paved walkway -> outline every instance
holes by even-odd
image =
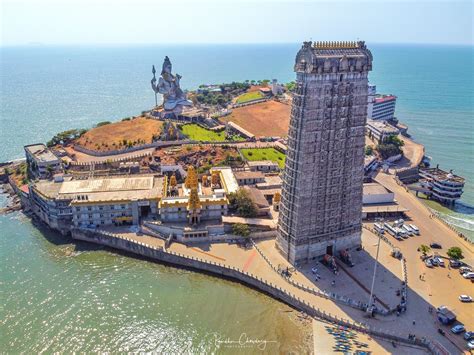
[[[368,324],[373,328],[387,332],[392,332],[397,335],[407,337],[411,333],[436,339],[452,352],[456,352],[460,350],[453,347],[444,337],[438,336],[436,331],[437,325],[432,320],[427,311],[428,304],[422,299],[417,301],[412,294],[408,313],[401,316],[378,317],[377,319],[366,318],[363,312],[341,304],[337,304],[330,300],[306,292],[290,284],[274,271],[253,247],[247,248],[235,244],[219,243],[212,244],[206,243],[195,244],[191,247],[174,242],[167,250],[189,256],[202,258],[212,262],[216,262],[215,255],[225,260],[225,264],[251,273],[279,287],[284,288],[289,292],[313,305],[318,308],[338,317],[349,319]],[[270,253],[270,258],[283,266],[291,267],[281,255],[274,249],[268,248],[272,241],[260,241],[256,245],[268,244],[266,250]],[[163,241],[156,238],[145,236],[132,236],[133,239],[157,246],[162,246]],[[380,346],[384,347],[385,352],[393,352],[392,344],[389,346],[379,341]],[[305,283],[312,284],[312,280],[306,279],[303,273],[296,273]],[[412,324],[413,319],[417,319],[417,325]]]
[[[422,244],[429,245],[434,242],[441,244],[443,249],[436,249],[431,251],[445,256],[448,249],[453,246],[457,246],[461,248],[465,257],[464,261],[471,265],[474,265],[474,254],[473,245],[458,237],[456,233],[438,220],[430,217],[430,212],[415,195],[396,183],[392,175],[380,173],[374,179],[395,193],[395,200],[410,210],[406,213],[411,223],[415,223],[420,230],[420,234],[401,241],[397,241],[389,236],[392,243],[401,250],[407,261],[407,265],[409,285],[409,310],[414,307],[421,309],[425,314],[428,306],[437,307],[444,304],[454,311],[459,321],[465,325],[468,330],[474,330],[474,303],[463,303],[458,300],[459,295],[464,294],[474,296],[474,288],[471,281],[463,279],[457,270],[450,270],[447,265],[444,269],[439,267],[430,269],[425,266],[420,259],[420,254],[416,249]],[[448,327],[443,327],[448,337],[462,349],[466,349],[466,341],[460,336],[451,335]],[[439,323],[432,318],[427,318],[431,323],[439,327]],[[424,273],[424,280],[419,279]]]

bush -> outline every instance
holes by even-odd
[[[447,254],[450,258],[457,260],[464,258],[462,254],[462,252],[461,248],[457,247],[452,247],[448,249]]]
[[[234,235],[240,235],[238,236],[248,237],[250,233],[250,231],[248,225],[240,223],[234,223],[232,227],[232,231]]]
[[[99,127],[107,125],[112,123],[109,121],[103,121],[98,123],[97,122],[96,127]]]
[[[365,155],[369,156],[373,154],[373,147],[371,146],[366,146],[365,149]]]
[[[422,255],[426,255],[431,249],[429,246],[425,245],[420,245],[419,250],[424,254]]]
[[[386,144],[385,143],[377,145],[376,149],[383,159],[387,159],[393,156],[395,156],[402,153],[401,149],[395,144]]]
[[[82,136],[83,134],[87,132],[87,130],[85,129],[73,129],[65,131],[56,134],[51,140],[47,142],[47,146],[50,147],[54,146],[59,144],[66,145],[72,141]]]

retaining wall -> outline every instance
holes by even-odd
[[[215,262],[205,260],[167,251],[130,239],[104,232],[74,229],[72,232],[72,238],[95,243],[134,253],[152,259],[179,266],[191,268],[222,276],[236,280],[251,286],[280,300],[289,305],[314,317],[328,321],[334,324],[345,326],[360,332],[371,334],[373,336],[382,338],[386,340],[423,347],[434,354],[444,354],[443,347],[426,339],[418,339],[413,340],[392,334],[387,333],[380,330],[371,329],[368,325],[339,318],[314,307],[304,300],[271,283],[254,275],[234,267],[228,266]]]

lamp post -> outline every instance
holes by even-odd
[[[377,270],[379,253],[381,237],[381,233],[377,232],[379,239],[378,238],[376,257],[372,281],[369,301],[368,305],[367,312],[372,312],[373,300],[373,293],[375,282],[376,272]],[[380,223],[383,223],[383,218],[376,218],[376,221],[380,221]]]

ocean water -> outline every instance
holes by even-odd
[[[241,285],[100,250],[90,249],[80,243],[78,253],[67,240],[34,226],[20,213],[0,217],[0,268],[2,295],[0,348],[6,352],[98,351],[216,351],[215,336],[234,338],[245,332],[255,338],[278,341],[278,347],[269,351],[286,352],[290,349],[308,350],[302,342],[301,328],[286,306]],[[23,144],[48,141],[57,132],[72,128],[87,128],[100,121],[115,120],[137,114],[154,105],[154,95],[150,87],[152,63],[160,70],[164,55],[170,56],[174,71],[182,75],[182,87],[192,89],[203,83],[217,83],[250,79],[277,79],[284,83],[295,79],[292,67],[299,44],[265,45],[63,47],[22,47],[0,48],[1,105],[0,110],[0,161],[23,157]],[[374,57],[374,69],[370,76],[371,83],[376,84],[379,92],[396,94],[398,98],[396,115],[407,125],[414,139],[424,144],[432,162],[465,177],[467,181],[462,201],[445,217],[469,235],[474,236],[473,94],[473,47],[439,46],[369,45]],[[255,349],[225,349],[231,351],[252,353]]]

